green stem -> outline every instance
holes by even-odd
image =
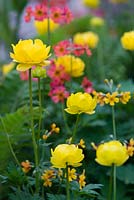
[[[72,135],[72,141],[70,142],[74,143],[75,138],[78,125],[79,119],[79,114],[77,114],[76,122],[75,125]]]
[[[40,82],[40,78],[38,78],[38,88],[39,102],[39,118],[38,131],[38,137],[37,138],[39,142],[40,137],[41,125],[42,111],[42,104],[41,91]]]
[[[68,169],[68,165],[66,165],[66,188],[67,200],[70,200],[70,185],[69,178]]]
[[[29,69],[29,92],[30,104],[30,108],[31,124],[32,140],[33,144],[34,154],[35,159],[36,173],[36,194],[39,190],[39,168],[38,170],[39,166],[38,153],[38,146],[37,146],[35,134],[34,129],[34,124],[33,111],[33,107],[32,92],[32,80],[31,69]]]
[[[116,141],[116,130],[115,117],[115,113],[114,106],[112,106],[112,116],[113,130],[113,137]]]
[[[113,165],[111,168],[111,173],[109,181],[109,189],[108,196],[108,200],[111,200],[112,196],[112,192],[113,184],[112,186],[113,180]]]
[[[10,140],[10,138],[8,134],[3,120],[1,116],[0,117],[2,124],[2,125],[4,129],[5,135],[6,133],[7,140],[9,147],[10,150],[12,155],[18,166],[20,166],[20,164],[16,156],[11,143]]]
[[[116,165],[114,163],[113,168],[113,200],[116,200]]]
[[[68,133],[69,133],[70,136],[71,132],[71,131],[68,125],[67,120],[64,109],[64,104],[62,102],[61,106],[62,104],[62,113],[65,125],[66,128]]]

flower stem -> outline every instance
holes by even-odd
[[[39,142],[40,137],[41,125],[42,111],[42,102],[41,93],[40,82],[40,78],[38,78],[38,89],[39,103],[39,118],[38,131],[38,137],[37,138]]]
[[[79,113],[77,116],[75,125],[72,136],[72,141],[70,142],[74,143],[75,138],[78,125],[79,119]]]
[[[66,189],[67,199],[65,200],[70,200],[70,187],[69,178],[68,169],[68,165],[66,165]]]
[[[116,141],[116,130],[115,117],[115,110],[113,105],[112,108],[112,116],[113,130],[113,137]]]
[[[116,165],[114,163],[113,168],[113,200],[116,200]]]
[[[34,126],[33,111],[33,107],[32,92],[32,80],[31,69],[29,69],[29,92],[30,104],[30,108],[31,122],[31,126],[32,138],[34,153],[35,160],[36,172],[36,194],[39,190],[39,174],[38,169],[39,171],[38,167],[39,168],[38,151],[38,146],[37,146],[35,134],[34,130]]]
[[[113,184],[113,165],[111,168],[111,173],[109,181],[109,189],[108,196],[108,200],[111,200],[112,196],[112,192]]]
[[[11,143],[10,140],[9,134],[8,134],[6,129],[5,124],[1,116],[0,115],[1,122],[4,129],[5,135],[6,133],[7,140],[9,147],[10,150],[12,155],[18,166],[21,166],[16,156]]]

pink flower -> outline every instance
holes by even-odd
[[[67,7],[66,6],[63,10],[64,22],[65,23],[69,24],[73,19],[73,16],[71,10]]]
[[[92,82],[89,81],[87,77],[84,77],[82,81],[81,86],[83,87],[84,91],[88,93],[92,93],[94,90],[92,86],[93,86]]]
[[[58,103],[59,102],[63,103],[65,99],[69,96],[69,93],[64,86],[60,86],[58,87],[57,87],[51,90],[48,95],[50,96],[54,103]]]
[[[25,11],[26,13],[24,17],[25,22],[30,22],[33,15],[32,7],[30,6],[28,6]]]
[[[62,9],[58,7],[52,7],[50,11],[50,18],[56,23],[62,23],[63,19],[64,19],[62,13]]]
[[[40,21],[45,20],[43,19],[48,18],[48,8],[42,4],[37,4],[35,7],[35,9],[33,13],[34,19]]]
[[[71,53],[69,47],[70,49],[70,41],[68,40],[64,40],[58,43],[58,44],[53,47],[55,55],[58,56],[63,56],[67,54],[70,54]]]

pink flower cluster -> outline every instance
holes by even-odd
[[[65,40],[61,41],[53,47],[55,55],[58,56],[63,56],[67,54],[74,54],[75,56],[79,56],[85,53],[89,56],[91,56],[91,52],[87,45],[83,45],[75,44],[70,40]]]
[[[24,15],[25,22],[27,22],[31,21],[32,17],[33,18],[35,19],[33,20],[42,21],[47,18],[51,18],[55,23],[61,24],[65,24],[67,23],[67,24],[71,22],[73,18],[72,12],[71,11],[67,6],[63,8],[55,6],[48,8],[45,4],[41,3],[42,4],[38,4],[33,8],[30,6],[27,7],[25,11],[26,11],[25,16]]]
[[[47,74],[51,79],[52,81],[50,83],[50,88],[51,88],[49,93],[48,95],[50,96],[54,103],[62,102],[63,103],[65,99],[69,96],[69,92],[66,89],[64,83],[65,85],[65,82],[70,80],[70,76],[65,72],[64,67],[65,66],[61,66],[61,65],[57,67],[54,63],[53,61],[52,64],[49,69],[48,68]]]
[[[88,80],[89,79],[85,76],[82,81],[81,85],[86,93],[92,93],[94,91],[92,82]]]

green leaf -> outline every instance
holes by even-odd
[[[60,200],[63,199],[61,200],[66,200],[66,196],[64,195],[55,195],[47,193],[48,200]]]
[[[122,181],[126,184],[134,184],[134,165],[130,164],[126,165],[125,165],[117,168],[117,178]]]

